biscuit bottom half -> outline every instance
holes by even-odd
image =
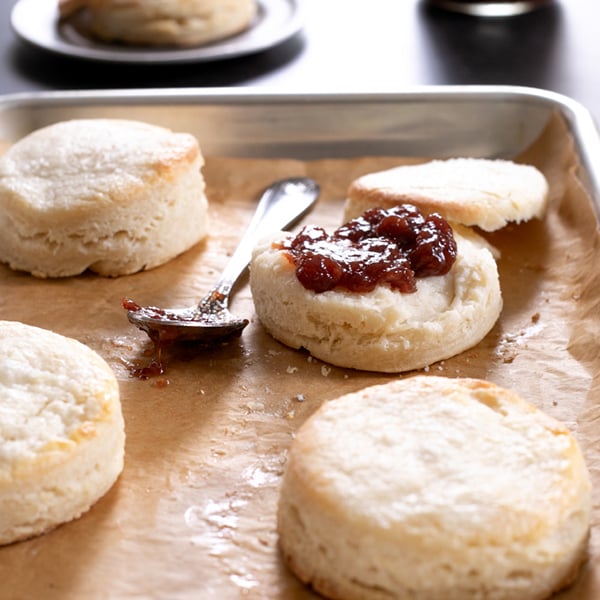
[[[502,310],[502,298],[496,261],[490,248],[481,237],[465,228],[457,228],[454,233],[458,248],[456,262],[446,275],[418,279],[416,293],[402,293],[382,284],[366,294],[334,289],[319,294],[304,288],[295,275],[294,265],[277,246],[286,234],[281,234],[274,240],[266,240],[255,248],[250,271],[250,285],[257,314],[262,324],[274,338],[293,348],[304,348],[316,358],[341,367],[380,372],[401,372],[422,368],[460,353],[478,344],[494,326]]]

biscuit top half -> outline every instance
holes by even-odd
[[[345,211],[345,221],[354,218],[368,208],[378,206],[386,208],[402,203],[413,203],[425,212],[437,212],[450,221],[469,226],[477,226],[486,231],[493,231],[501,228],[510,222],[520,222],[542,217],[546,210],[548,199],[548,184],[544,175],[534,166],[519,164],[511,161],[471,158],[455,158],[446,160],[436,160],[414,165],[405,165],[382,171],[366,174],[350,184]]]

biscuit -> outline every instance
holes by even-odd
[[[296,277],[295,268],[278,245],[292,234],[281,233],[273,239],[262,240],[254,249],[250,270],[250,287],[257,315],[262,324],[274,338],[295,349],[304,348],[316,358],[341,367],[392,373],[422,368],[455,355],[479,343],[496,323],[502,308],[502,299],[496,262],[488,245],[481,237],[466,228],[455,228],[454,233],[458,248],[456,261],[447,275],[419,279],[416,293],[401,293],[385,285],[378,285],[372,292],[360,293],[339,289],[316,293],[303,287]]]
[[[207,231],[208,204],[201,170],[203,159],[197,141],[193,136],[140,122],[115,119],[85,119],[60,122],[35,131],[14,144],[0,159],[0,260],[16,270],[27,271],[38,277],[60,277],[76,275],[88,269],[104,276],[118,276],[156,267],[168,261],[203,239]]]
[[[298,577],[325,596],[345,600],[418,598],[425,600],[540,600],[572,582],[586,557],[591,508],[591,492],[588,472],[578,445],[564,425],[537,410],[514,393],[482,380],[432,377],[422,375],[369,388],[327,402],[302,425],[291,445],[280,491],[277,524],[283,558]]]
[[[201,45],[228,37],[246,30],[252,23],[257,14],[257,0],[127,0],[59,0],[59,11],[62,19],[77,18],[81,11],[85,12],[82,28],[91,35],[107,42],[121,42],[135,45],[188,47]]]
[[[116,378],[104,360],[88,347],[74,340],[49,331],[15,322],[0,320],[0,544],[6,544],[41,534],[84,513],[112,487],[123,467],[124,445],[124,426]]]
[[[344,210],[344,221],[358,216],[368,208],[377,206],[385,208],[402,203],[412,203],[425,212],[437,212],[450,221],[469,226],[477,226],[486,231],[492,231],[502,228],[509,222],[520,222],[544,216],[548,200],[548,184],[542,173],[532,166],[515,163],[511,161],[468,158],[455,158],[446,160],[437,160],[415,165],[407,165],[361,176],[350,185]]]

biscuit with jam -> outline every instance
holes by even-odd
[[[451,231],[455,246],[455,257],[436,274],[429,269],[419,274],[414,254],[402,262],[402,243],[393,241],[393,235],[380,237],[369,233],[366,238],[373,252],[365,257],[355,244],[347,239],[339,246],[328,248],[329,238],[307,250],[309,273],[302,273],[303,268],[293,256],[290,248],[302,235],[307,238],[331,234],[313,229],[305,230],[296,236],[283,232],[256,245],[251,262],[250,284],[256,312],[261,323],[274,338],[295,349],[304,348],[314,357],[341,367],[392,373],[422,368],[460,353],[478,344],[494,326],[503,307],[496,262],[489,245],[479,236],[467,228],[456,227]],[[364,234],[365,218],[362,217],[337,230],[354,237]],[[429,248],[425,245],[417,258],[427,267],[427,261],[435,262],[441,248]],[[420,228],[416,226],[410,234],[427,240],[433,235],[426,225]],[[328,288],[328,278],[338,271],[346,272],[347,278]],[[383,213],[389,227],[393,229],[394,208]],[[389,249],[395,245],[400,249],[397,257],[391,257]],[[398,236],[408,235],[398,223]],[[348,233],[348,228],[356,227],[357,231]],[[374,256],[375,264],[367,264]],[[373,272],[380,274],[373,280]]]

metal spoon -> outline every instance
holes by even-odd
[[[173,308],[143,307],[129,299],[123,300],[123,307],[128,311],[127,315],[130,322],[147,333],[155,343],[178,341],[194,341],[211,343],[233,335],[239,335],[250,321],[232,315],[228,309],[229,296],[235,283],[248,266],[255,243],[268,232],[284,229],[296,221],[312,207],[319,194],[319,185],[309,178],[298,177],[280,180],[274,183],[265,190],[247,230],[216,284],[196,306],[181,309]]]

